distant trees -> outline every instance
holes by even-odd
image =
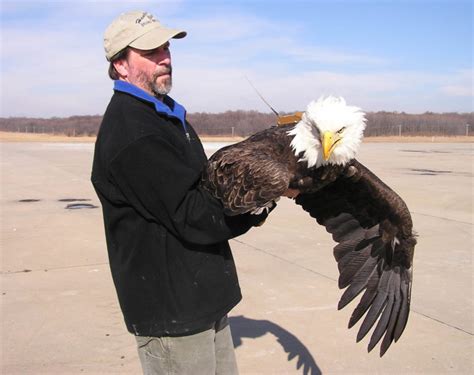
[[[474,135],[474,112],[468,113],[436,113],[428,112],[421,114],[409,114],[402,112],[375,112],[367,113],[367,126],[365,136],[389,136],[393,135],[412,136],[416,135],[425,136],[448,136],[465,135],[467,131]],[[208,113],[204,112],[188,114],[188,120],[200,135],[227,136],[247,136],[276,124],[276,118],[273,114],[254,111],[247,111],[239,110],[220,113]],[[0,118],[0,130],[4,131],[17,132],[63,134],[70,136],[96,135],[102,118],[101,116],[74,116],[66,118]]]
[[[440,135],[447,136],[466,135],[466,125],[474,126],[474,113],[436,113],[428,112],[421,114],[407,114],[403,112],[377,112],[367,114],[367,128],[365,134],[367,136],[385,136],[393,135],[412,136],[416,135],[421,136],[429,136]]]
[[[276,117],[274,114],[266,113],[262,113],[255,111],[245,111],[239,110],[237,111],[227,111],[223,113],[208,113],[204,112],[200,113],[193,113],[188,115],[188,120],[193,126],[199,134],[206,135],[224,135],[247,136],[276,124]]]
[[[66,118],[61,118],[55,117],[46,119],[42,118],[0,118],[0,130],[12,132],[39,133],[60,134],[71,136],[92,136],[96,135],[102,118],[101,116],[73,116]]]

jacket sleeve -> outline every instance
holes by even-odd
[[[109,171],[110,177],[129,203],[148,220],[156,221],[165,226],[171,233],[185,241],[198,244],[208,244],[220,242],[241,235],[264,220],[268,214],[256,215],[247,214],[231,217],[224,215],[222,204],[205,190],[199,186],[201,172],[191,167],[182,154],[177,148],[159,136],[151,135],[138,139],[119,153],[110,164]]]

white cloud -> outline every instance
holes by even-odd
[[[467,85],[463,86],[459,85],[453,85],[451,86],[445,86],[440,88],[440,90],[450,96],[461,96],[459,97],[468,96],[472,96],[473,92],[472,85],[471,86]]]
[[[474,70],[459,70],[456,74],[452,76],[447,79],[445,84],[439,88],[439,91],[449,96],[458,97],[473,97]]]
[[[360,64],[380,64],[388,62],[384,59],[360,54],[345,53],[340,51],[308,46],[296,46],[289,48],[289,54],[294,57],[309,62],[320,62],[334,64],[351,64],[355,63]]]
[[[101,113],[103,110],[91,103],[91,98],[96,97],[98,103],[104,104],[104,100],[99,100],[99,93],[105,93],[108,82],[106,74],[107,66],[103,53],[101,35],[71,30],[31,30],[3,28],[4,36],[2,47],[2,101],[1,116],[41,116],[45,117]]]

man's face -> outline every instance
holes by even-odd
[[[153,50],[142,50],[130,48],[126,58],[127,72],[128,74],[125,80],[141,88],[149,93],[158,97],[162,97],[170,92],[172,85],[172,75],[171,56],[169,48],[169,41],[163,45]]]

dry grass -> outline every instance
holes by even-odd
[[[65,135],[40,134],[36,133],[28,133],[8,132],[0,131],[0,142],[47,142],[74,143],[78,143],[95,142],[96,137],[81,136],[75,137],[69,137]]]
[[[96,138],[95,136],[90,137],[86,136],[70,137],[63,135],[59,135],[27,133],[8,132],[0,131],[0,142],[50,142],[73,143],[91,143],[95,142]],[[364,142],[377,142],[400,143],[474,143],[474,136],[454,136],[450,137],[444,136],[429,136],[423,137],[419,136],[407,137],[390,136],[386,137],[368,137],[364,139]],[[245,139],[241,137],[221,136],[206,136],[204,135],[200,137],[203,142],[237,142]]]
[[[237,136],[234,137],[230,136],[208,136],[202,135],[204,136],[200,136],[201,141],[204,142],[237,142],[241,141],[245,139],[245,137],[241,137]]]
[[[65,135],[40,134],[36,133],[26,133],[10,132],[0,131],[0,142],[49,142],[72,143],[91,143],[95,142],[96,138],[95,136],[85,136],[69,137]],[[204,142],[237,142],[245,139],[241,137],[221,136],[203,136],[199,138]]]
[[[399,143],[474,143],[474,136],[404,136],[381,136],[379,137],[368,137],[364,138],[364,142]]]

